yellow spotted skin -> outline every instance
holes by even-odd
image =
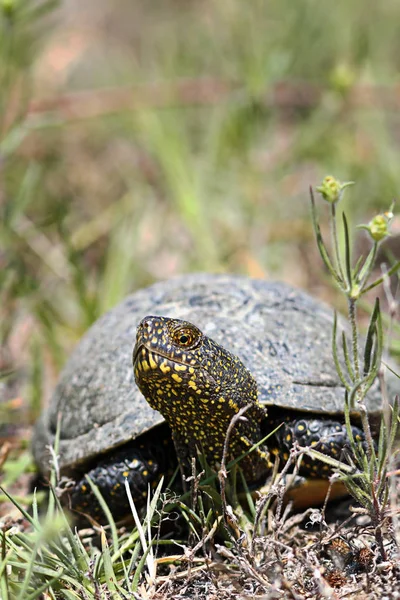
[[[232,419],[243,406],[250,405],[243,418],[237,422],[231,433],[228,460],[241,455],[261,438],[261,423],[266,419],[266,410],[258,402],[257,384],[251,374],[239,359],[206,336],[194,324],[176,319],[150,316],[143,319],[138,329],[136,343],[133,354],[134,373],[137,384],[152,408],[161,412],[171,428],[181,465],[187,463],[189,458],[199,451],[204,455],[211,466],[217,469],[221,461],[227,429]],[[241,466],[249,482],[256,482],[267,473],[270,466],[266,452],[258,449],[241,461]]]
[[[303,447],[310,447],[337,460],[346,462],[347,455],[345,450],[350,448],[346,425],[338,420],[332,419],[327,416],[323,418],[319,415],[305,415],[299,412],[297,418],[293,419],[293,414],[287,414],[282,417],[269,421],[273,428],[280,426],[272,439],[272,443],[277,445],[270,450],[273,454],[282,456],[286,461],[294,442]],[[299,473],[309,478],[327,478],[332,472],[329,466],[322,462],[313,459],[304,455]],[[355,426],[351,426],[354,440],[363,444],[366,450],[365,437],[361,429]]]
[[[143,319],[138,328],[136,342],[133,353],[133,364],[136,383],[152,408],[159,411],[170,426],[179,461],[184,471],[189,468],[189,458],[201,452],[213,468],[218,469],[221,461],[227,430],[233,418],[243,406],[251,405],[244,417],[237,421],[231,433],[228,460],[239,457],[272,430],[278,427],[278,431],[268,439],[268,447],[258,448],[240,462],[248,484],[255,484],[268,474],[271,467],[268,453],[280,457],[283,463],[288,460],[294,441],[301,446],[310,446],[339,460],[346,460],[346,448],[350,445],[345,425],[339,420],[330,418],[326,415],[317,415],[271,406],[267,409],[259,403],[256,381],[240,359],[203,334],[194,324],[181,320],[158,316],[148,316]],[[324,463],[305,457],[299,470],[301,475],[312,478],[328,478],[332,470]],[[353,437],[364,444],[364,435],[358,427],[353,426]]]

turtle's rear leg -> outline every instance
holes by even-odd
[[[295,441],[302,447],[310,447],[322,453],[339,461],[346,462],[346,457],[351,450],[350,441],[345,424],[338,420],[321,418],[318,414],[291,419],[289,417],[274,435],[274,439],[267,442],[272,453],[278,455],[285,461],[289,458],[289,453]],[[305,455],[301,461],[300,474],[305,477],[328,478],[332,473],[332,468],[323,462]],[[363,432],[359,427],[352,425],[352,431],[355,441],[365,445],[365,437]],[[280,421],[274,421],[273,428],[278,425]]]

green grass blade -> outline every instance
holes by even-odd
[[[63,574],[63,570],[60,570],[60,573],[36,588],[35,591],[28,595],[21,597],[25,600],[35,600],[42,596],[42,593],[49,590],[54,584],[58,582]]]
[[[22,586],[18,595],[18,600],[25,600],[27,592],[31,579],[36,559],[38,553],[39,547],[42,541],[41,536],[38,536],[37,540],[30,556],[28,564],[28,568],[26,570],[23,582],[22,581]]]
[[[130,574],[133,572],[134,566],[138,559],[141,549],[141,545],[139,540],[138,540],[133,549],[131,557],[128,568],[128,573]],[[133,590],[131,591],[136,591],[137,587],[137,584],[135,588],[132,580],[132,584],[131,584],[129,589]],[[135,580],[135,576],[134,574],[134,578]],[[136,570],[135,573],[136,575]]]
[[[247,504],[249,508],[250,513],[254,519],[256,513],[256,509],[254,501],[250,490],[249,489],[247,482],[243,473],[243,470],[239,468],[239,477],[240,475],[243,491],[245,495]]]
[[[42,529],[41,528],[38,522],[34,520],[34,518],[23,508],[21,504],[16,501],[14,497],[9,494],[5,489],[0,486],[0,489],[2,492],[7,498],[21,513],[36,530],[40,531]]]
[[[119,545],[119,539],[116,525],[114,519],[110,510],[99,489],[90,478],[86,473],[85,478],[94,494],[102,509],[110,526],[111,532],[112,534],[113,546],[117,552],[118,551]]]
[[[116,581],[116,577],[114,571],[109,548],[104,530],[101,530],[101,544],[102,552],[104,567],[105,578],[107,585],[108,590],[113,598],[118,592]]]
[[[76,535],[72,531],[69,523],[63,510],[59,499],[57,496],[55,489],[51,486],[50,488],[63,523],[65,533],[70,545],[72,553],[80,571],[83,575],[83,579],[86,580],[87,579],[86,575],[90,562],[89,557],[83,547],[77,539]]]
[[[147,560],[149,549],[148,547],[144,553],[143,551],[143,554],[136,568],[132,582],[131,588],[134,593],[138,591],[137,590],[139,583],[140,577],[144,569]]]

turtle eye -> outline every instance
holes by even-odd
[[[181,347],[185,347],[186,348],[192,346],[198,341],[198,333],[193,330],[187,327],[183,327],[185,328],[180,328],[174,332],[174,340],[175,344]]]

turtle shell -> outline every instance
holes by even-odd
[[[337,375],[332,358],[332,333],[333,311],[323,303],[286,284],[239,276],[227,275],[193,274],[158,283],[131,295],[95,323],[82,339],[65,366],[49,406],[37,423],[33,443],[34,456],[43,471],[48,470],[49,456],[46,446],[54,443],[58,415],[61,415],[59,451],[61,469],[68,469],[135,438],[163,422],[161,415],[151,409],[135,384],[131,361],[131,355],[137,326],[142,318],[149,314],[185,319],[194,323],[206,334],[242,359],[257,381],[260,402],[287,410],[333,414],[343,414],[344,388]],[[370,413],[380,413],[380,394],[376,384],[369,393],[367,403]],[[339,321],[338,327],[348,329],[344,322]]]

